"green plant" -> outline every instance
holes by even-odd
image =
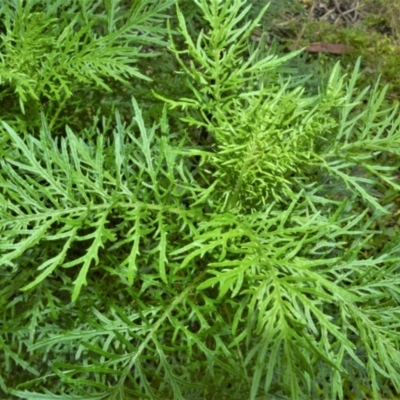
[[[174,3],[170,0],[158,2],[151,0],[129,3],[115,0],[95,1],[56,0],[51,5],[41,0],[24,0],[13,2],[4,2],[0,7],[0,31],[2,39],[0,46],[0,84],[2,89],[0,93],[0,103],[3,110],[3,117],[17,126],[19,130],[31,131],[40,127],[40,112],[51,115],[50,125],[53,131],[63,130],[65,125],[79,129],[87,126],[87,121],[92,122],[98,112],[102,113],[99,118],[115,114],[111,100],[118,101],[121,113],[127,91],[132,91],[131,80],[135,77],[146,81],[150,80],[146,73],[149,63],[139,70],[145,60],[154,58],[165,45],[165,11]]]
[[[378,255],[369,245],[381,233],[373,226],[393,211],[391,200],[381,201],[378,188],[382,183],[398,194],[395,172],[399,165],[400,119],[397,108],[383,109],[384,91],[356,91],[359,64],[346,83],[337,64],[326,86],[313,96],[304,92],[305,78],[296,77],[285,64],[298,53],[281,57],[249,44],[248,39],[259,20],[245,21],[249,8],[245,0],[195,0],[204,19],[204,27],[194,41],[183,12],[177,5],[177,26],[170,27],[170,45],[188,89],[187,98],[169,98],[154,85],[154,94],[166,103],[155,124],[146,122],[137,99],[132,100],[133,118],[128,124],[118,111],[104,120],[105,125],[115,126],[113,134],[97,132],[91,127],[76,132],[67,126],[64,134],[53,137],[44,113],[39,133],[20,135],[16,125],[3,121],[0,180],[0,303],[2,326],[0,330],[1,362],[0,388],[6,395],[26,399],[259,399],[362,398],[367,395],[377,399],[400,392],[399,305],[399,240],[394,236]],[[391,165],[380,165],[379,159],[391,151]],[[178,33],[186,46],[173,39]]]

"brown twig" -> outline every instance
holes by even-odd
[[[338,2],[338,0],[333,0],[333,2],[335,6],[336,12],[337,10],[340,15],[344,20],[348,20],[347,19],[341,10],[340,5]],[[339,19],[338,17],[335,21],[335,25]]]
[[[313,2],[312,6],[311,6],[307,17],[307,21],[303,24],[302,28],[293,45],[293,48],[296,49],[298,48],[299,43],[301,39],[304,34],[306,28],[310,19],[311,19],[313,13],[316,6],[316,0],[313,0]]]

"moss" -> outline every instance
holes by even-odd
[[[363,62],[362,67],[364,72],[360,82],[362,86],[374,85],[381,76],[381,85],[389,85],[388,96],[389,101],[399,102],[400,96],[400,76],[397,69],[400,64],[400,2],[392,0],[380,2],[378,5],[371,2],[364,2],[365,10],[360,21],[351,25],[341,24],[333,24],[326,21],[308,21],[298,45],[306,47],[311,43],[322,42],[350,45],[354,50],[349,54],[341,55],[343,67],[351,69],[358,57],[362,57]],[[331,65],[338,60],[338,56],[322,54],[313,57],[318,59],[320,63]],[[293,27],[299,32],[299,22]]]

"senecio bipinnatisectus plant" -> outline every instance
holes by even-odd
[[[53,136],[44,111],[37,135],[19,132],[16,120],[2,120],[0,185],[1,349],[0,390],[9,398],[36,399],[302,399],[393,398],[400,390],[399,308],[400,292],[400,244],[397,236],[379,252],[374,252],[370,244],[378,233],[375,222],[393,212],[392,204],[382,204],[377,188],[382,182],[396,192],[400,189],[395,177],[400,151],[400,119],[397,108],[384,108],[384,91],[356,88],[360,61],[350,77],[344,77],[336,64],[328,83],[313,95],[304,90],[306,78],[299,78],[285,65],[299,52],[280,56],[248,42],[264,11],[254,22],[246,19],[249,9],[245,0],[192,0],[203,20],[200,32],[185,16],[185,1],[176,7],[177,26],[170,25],[170,49],[179,64],[179,81],[188,88],[188,95],[174,100],[154,89],[154,95],[165,103],[158,121],[151,123],[145,119],[139,99],[132,99],[133,119],[128,123],[116,111],[112,134],[88,129],[76,132],[66,125],[64,135]],[[123,2],[108,0],[105,12],[111,25]],[[382,165],[382,155],[391,153],[391,164]]]

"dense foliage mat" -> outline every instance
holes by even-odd
[[[376,248],[380,221],[396,218],[392,202],[382,200],[382,186],[399,193],[400,117],[397,109],[384,106],[385,91],[358,88],[359,62],[351,76],[343,76],[338,63],[318,92],[306,89],[310,76],[298,75],[290,62],[299,52],[283,55],[265,49],[265,41],[254,44],[249,39],[267,8],[253,21],[249,16],[251,6],[244,0],[198,0],[173,4],[169,1],[57,1],[50,8],[45,1],[33,0],[2,7],[0,82],[1,86],[0,175],[0,392],[2,398],[43,399],[302,399],[393,398],[400,390],[399,304],[400,300],[400,244],[398,236]]]

